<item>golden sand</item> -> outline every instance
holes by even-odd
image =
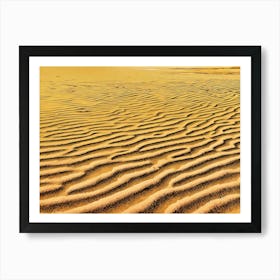
[[[234,213],[240,212],[240,69],[236,67],[221,68],[147,67],[40,67],[40,208],[42,213]]]

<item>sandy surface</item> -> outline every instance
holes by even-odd
[[[239,68],[208,68],[104,67],[41,67],[40,140],[40,207],[42,213],[227,213],[236,213],[240,211],[240,74]]]

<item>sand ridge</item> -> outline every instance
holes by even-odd
[[[40,67],[40,213],[238,213],[240,208],[240,67],[189,68],[185,67]]]

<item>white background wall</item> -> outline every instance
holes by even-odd
[[[169,279],[245,279],[280,280],[280,234],[279,227],[280,223],[279,136],[279,65],[280,39],[279,24],[280,2],[276,0],[255,1],[251,0],[191,1],[106,1],[14,1],[0,0],[1,79],[0,84],[1,100],[1,140],[0,247],[0,279]],[[262,183],[263,187],[263,234],[19,234],[19,205],[18,94],[18,45],[56,45],[241,45],[262,45],[263,49],[262,103],[263,161]]]

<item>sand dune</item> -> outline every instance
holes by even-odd
[[[239,213],[240,207],[240,69],[236,67],[190,68],[176,67],[41,67],[40,132],[40,213]]]

